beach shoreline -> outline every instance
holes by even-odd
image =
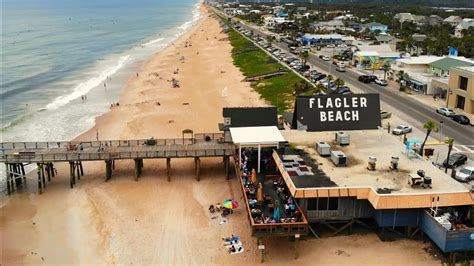
[[[105,183],[105,164],[101,162],[88,162],[84,164],[85,174],[73,189],[69,189],[68,164],[57,164],[58,176],[48,183],[44,193],[38,196],[34,175],[28,180],[26,190],[0,199],[1,264],[79,264],[110,265],[116,264],[215,265],[259,264],[259,255],[256,240],[252,237],[246,210],[240,207],[221,225],[222,217],[212,219],[207,207],[230,198],[243,202],[242,194],[236,177],[227,180],[221,158],[202,158],[200,182],[196,181],[194,175],[194,163],[192,159],[172,159],[171,164],[171,183],[166,179],[166,163],[162,160],[145,160],[141,179],[134,181],[133,160],[117,161],[111,180]],[[172,45],[153,55],[128,82],[120,94],[119,106],[96,118],[94,127],[78,136],[75,140],[95,140],[98,131],[100,140],[116,139],[179,138],[183,129],[192,129],[195,133],[218,132],[217,123],[222,122],[222,107],[267,105],[247,82],[242,82],[244,76],[234,64],[231,55],[232,47],[217,21],[206,7],[201,6],[202,19]],[[438,262],[422,250],[430,245],[408,240],[381,243],[375,234],[319,239],[309,239],[301,241],[300,258],[293,260],[293,244],[284,238],[265,239],[267,264],[296,264],[300,265],[329,264],[378,264],[390,262],[401,264],[432,265]],[[221,239],[233,234],[239,236],[246,252],[236,255],[228,255]],[[172,78],[179,80],[179,88],[172,88]]]

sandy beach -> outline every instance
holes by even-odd
[[[0,201],[1,265],[27,265],[50,264],[62,265],[159,264],[163,265],[260,264],[256,240],[250,236],[250,229],[245,208],[239,208],[223,225],[220,218],[212,220],[207,207],[232,197],[242,202],[242,195],[236,177],[226,180],[221,159],[202,159],[201,182],[194,180],[193,159],[172,160],[171,183],[166,179],[166,164],[164,160],[144,160],[144,172],[138,182],[134,181],[133,161],[118,161],[111,180],[105,183],[105,163],[85,163],[85,176],[70,190],[67,165],[57,165],[59,176],[48,184],[44,194],[38,195],[35,181],[29,179],[26,191],[9,196],[2,196]],[[226,106],[261,106],[266,104],[244,79],[243,74],[232,64],[231,47],[215,18],[203,7],[201,20],[188,32],[164,50],[150,58],[125,86],[119,101],[120,105],[96,120],[96,126],[78,137],[79,140],[94,140],[98,131],[99,139],[179,138],[183,129],[192,129],[195,133],[218,132],[217,123],[222,122],[222,108]],[[300,259],[293,260],[293,243],[284,238],[266,239],[266,264],[331,265],[342,264],[365,265],[432,265],[441,263],[425,251],[431,244],[407,240],[382,243],[375,234],[303,240],[300,244]],[[246,251],[236,255],[228,255],[221,239],[232,234],[239,235]],[[172,78],[179,80],[180,88],[172,88]]]

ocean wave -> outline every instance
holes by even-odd
[[[125,62],[129,59],[130,55],[126,55],[121,57],[120,58],[116,65],[107,68],[101,72],[99,76],[90,79],[84,82],[77,85],[70,94],[60,96],[46,106],[47,109],[56,109],[67,104],[72,101],[84,95],[88,92],[93,88],[99,85],[110,76],[117,72],[121,68],[122,68]]]
[[[147,42],[141,45],[143,46],[147,46],[161,41],[165,39],[163,38],[158,38]]]

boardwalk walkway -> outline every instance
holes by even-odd
[[[203,134],[194,134],[189,138],[171,139],[116,140],[59,142],[18,142],[0,143],[1,153],[0,162],[5,163],[7,171],[7,189],[9,193],[26,178],[24,166],[33,163],[37,164],[38,186],[40,193],[46,185],[45,176],[50,180],[55,174],[53,162],[70,162],[70,183],[71,189],[79,178],[84,174],[82,162],[87,161],[104,161],[106,166],[106,180],[110,179],[115,166],[115,160],[133,159],[135,163],[135,179],[138,180],[142,171],[144,159],[166,159],[168,180],[170,182],[171,164],[171,158],[194,158],[196,178],[199,182],[200,166],[200,157],[223,157],[224,166],[228,178],[230,157],[234,154],[235,146],[228,140],[224,140],[223,133],[207,133]]]

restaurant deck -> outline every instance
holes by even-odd
[[[334,132],[315,132],[281,131],[289,143],[297,145],[301,150],[302,157],[305,162],[317,167],[313,175],[297,175],[287,171],[284,166],[283,156],[275,152],[273,156],[292,194],[296,198],[343,197],[355,197],[369,200],[375,209],[422,208],[431,208],[434,201],[440,206],[467,205],[474,204],[474,199],[468,189],[434,166],[428,161],[417,156],[408,156],[405,147],[399,138],[392,135],[383,130],[374,130],[370,131],[350,131],[350,144],[345,146],[338,146],[334,140]],[[348,161],[348,166],[335,166],[330,158],[321,156],[316,152],[315,143],[322,141],[331,145],[331,150],[341,150],[346,154]],[[409,174],[415,173],[421,169],[432,179],[431,188],[412,187],[408,182]],[[376,170],[368,171],[367,166],[369,156],[377,157]],[[389,170],[391,156],[399,157],[399,166],[397,170]]]

